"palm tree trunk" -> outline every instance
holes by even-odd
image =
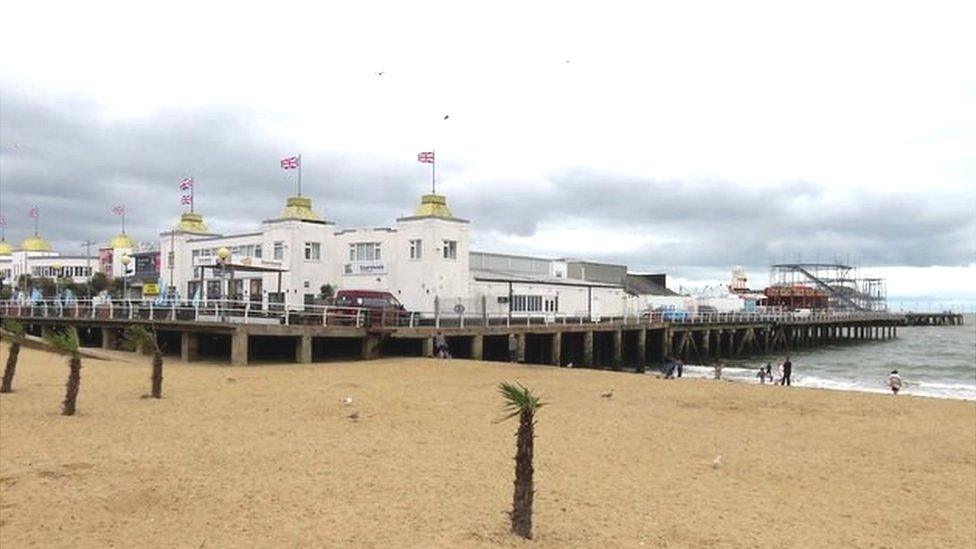
[[[79,356],[73,355],[69,362],[69,368],[70,370],[67,385],[66,397],[63,403],[62,415],[70,416],[75,414],[76,406],[76,401],[80,385],[80,380],[81,360]]]
[[[527,539],[532,539],[532,508],[534,495],[533,480],[534,410],[529,409],[523,409],[520,414],[520,423],[517,435],[517,445],[513,503],[513,510],[511,515],[512,529],[514,533]]]
[[[2,385],[0,385],[0,393],[7,393],[12,391],[12,384],[18,359],[20,348],[20,342],[14,341],[11,345],[8,357],[2,379]]]
[[[152,371],[152,375],[151,379],[152,383],[152,396],[157,399],[161,398],[163,375],[163,361],[161,353],[158,350],[153,352]]]

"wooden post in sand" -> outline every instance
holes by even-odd
[[[472,336],[471,347],[471,359],[476,360],[483,360],[483,350],[484,336],[480,334]]]
[[[584,332],[583,359],[583,366],[590,367],[594,366],[594,331]]]

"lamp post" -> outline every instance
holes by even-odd
[[[224,281],[226,277],[227,263],[231,253],[226,247],[221,247],[217,252],[217,260],[221,291],[221,301],[223,305],[221,308],[223,310],[222,321],[226,321],[226,311],[227,305],[226,300],[226,296],[230,289],[224,290]]]
[[[123,301],[128,301],[128,293],[127,280],[129,272],[128,269],[129,264],[132,262],[132,258],[126,254],[121,258],[121,262],[123,266],[123,297],[122,295]]]

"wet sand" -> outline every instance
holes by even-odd
[[[709,380],[662,380],[649,375],[461,361],[386,359],[368,362],[232,367],[167,359],[163,400],[139,398],[149,390],[149,359],[120,352],[113,361],[85,360],[76,418],[58,415],[67,371],[64,357],[23,348],[12,394],[0,395],[0,547],[350,547],[567,546],[696,547],[976,547],[976,402],[736,384]],[[538,391],[549,404],[537,416],[535,541],[525,543],[509,534],[506,511],[511,503],[515,422],[493,423],[502,413],[496,384],[515,379]],[[599,396],[612,387],[613,399]]]

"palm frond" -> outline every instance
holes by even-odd
[[[535,411],[546,404],[541,401],[539,396],[532,393],[531,390],[519,383],[514,384],[506,382],[502,382],[498,384],[498,389],[504,400],[504,408],[509,414],[497,421],[499,422],[504,421],[520,414],[525,410]]]
[[[74,327],[69,327],[62,330],[53,330],[47,333],[44,338],[46,342],[50,344],[55,349],[62,352],[72,354],[77,354],[80,344],[77,331]]]
[[[9,319],[3,319],[0,327],[5,331],[11,335],[17,337],[24,335],[24,330],[23,325],[19,322],[15,320],[7,318]]]
[[[151,332],[141,325],[133,325],[126,328],[124,336],[125,340],[125,344],[130,350],[137,351],[140,349],[147,349],[151,351],[158,351],[157,343],[154,331]]]

